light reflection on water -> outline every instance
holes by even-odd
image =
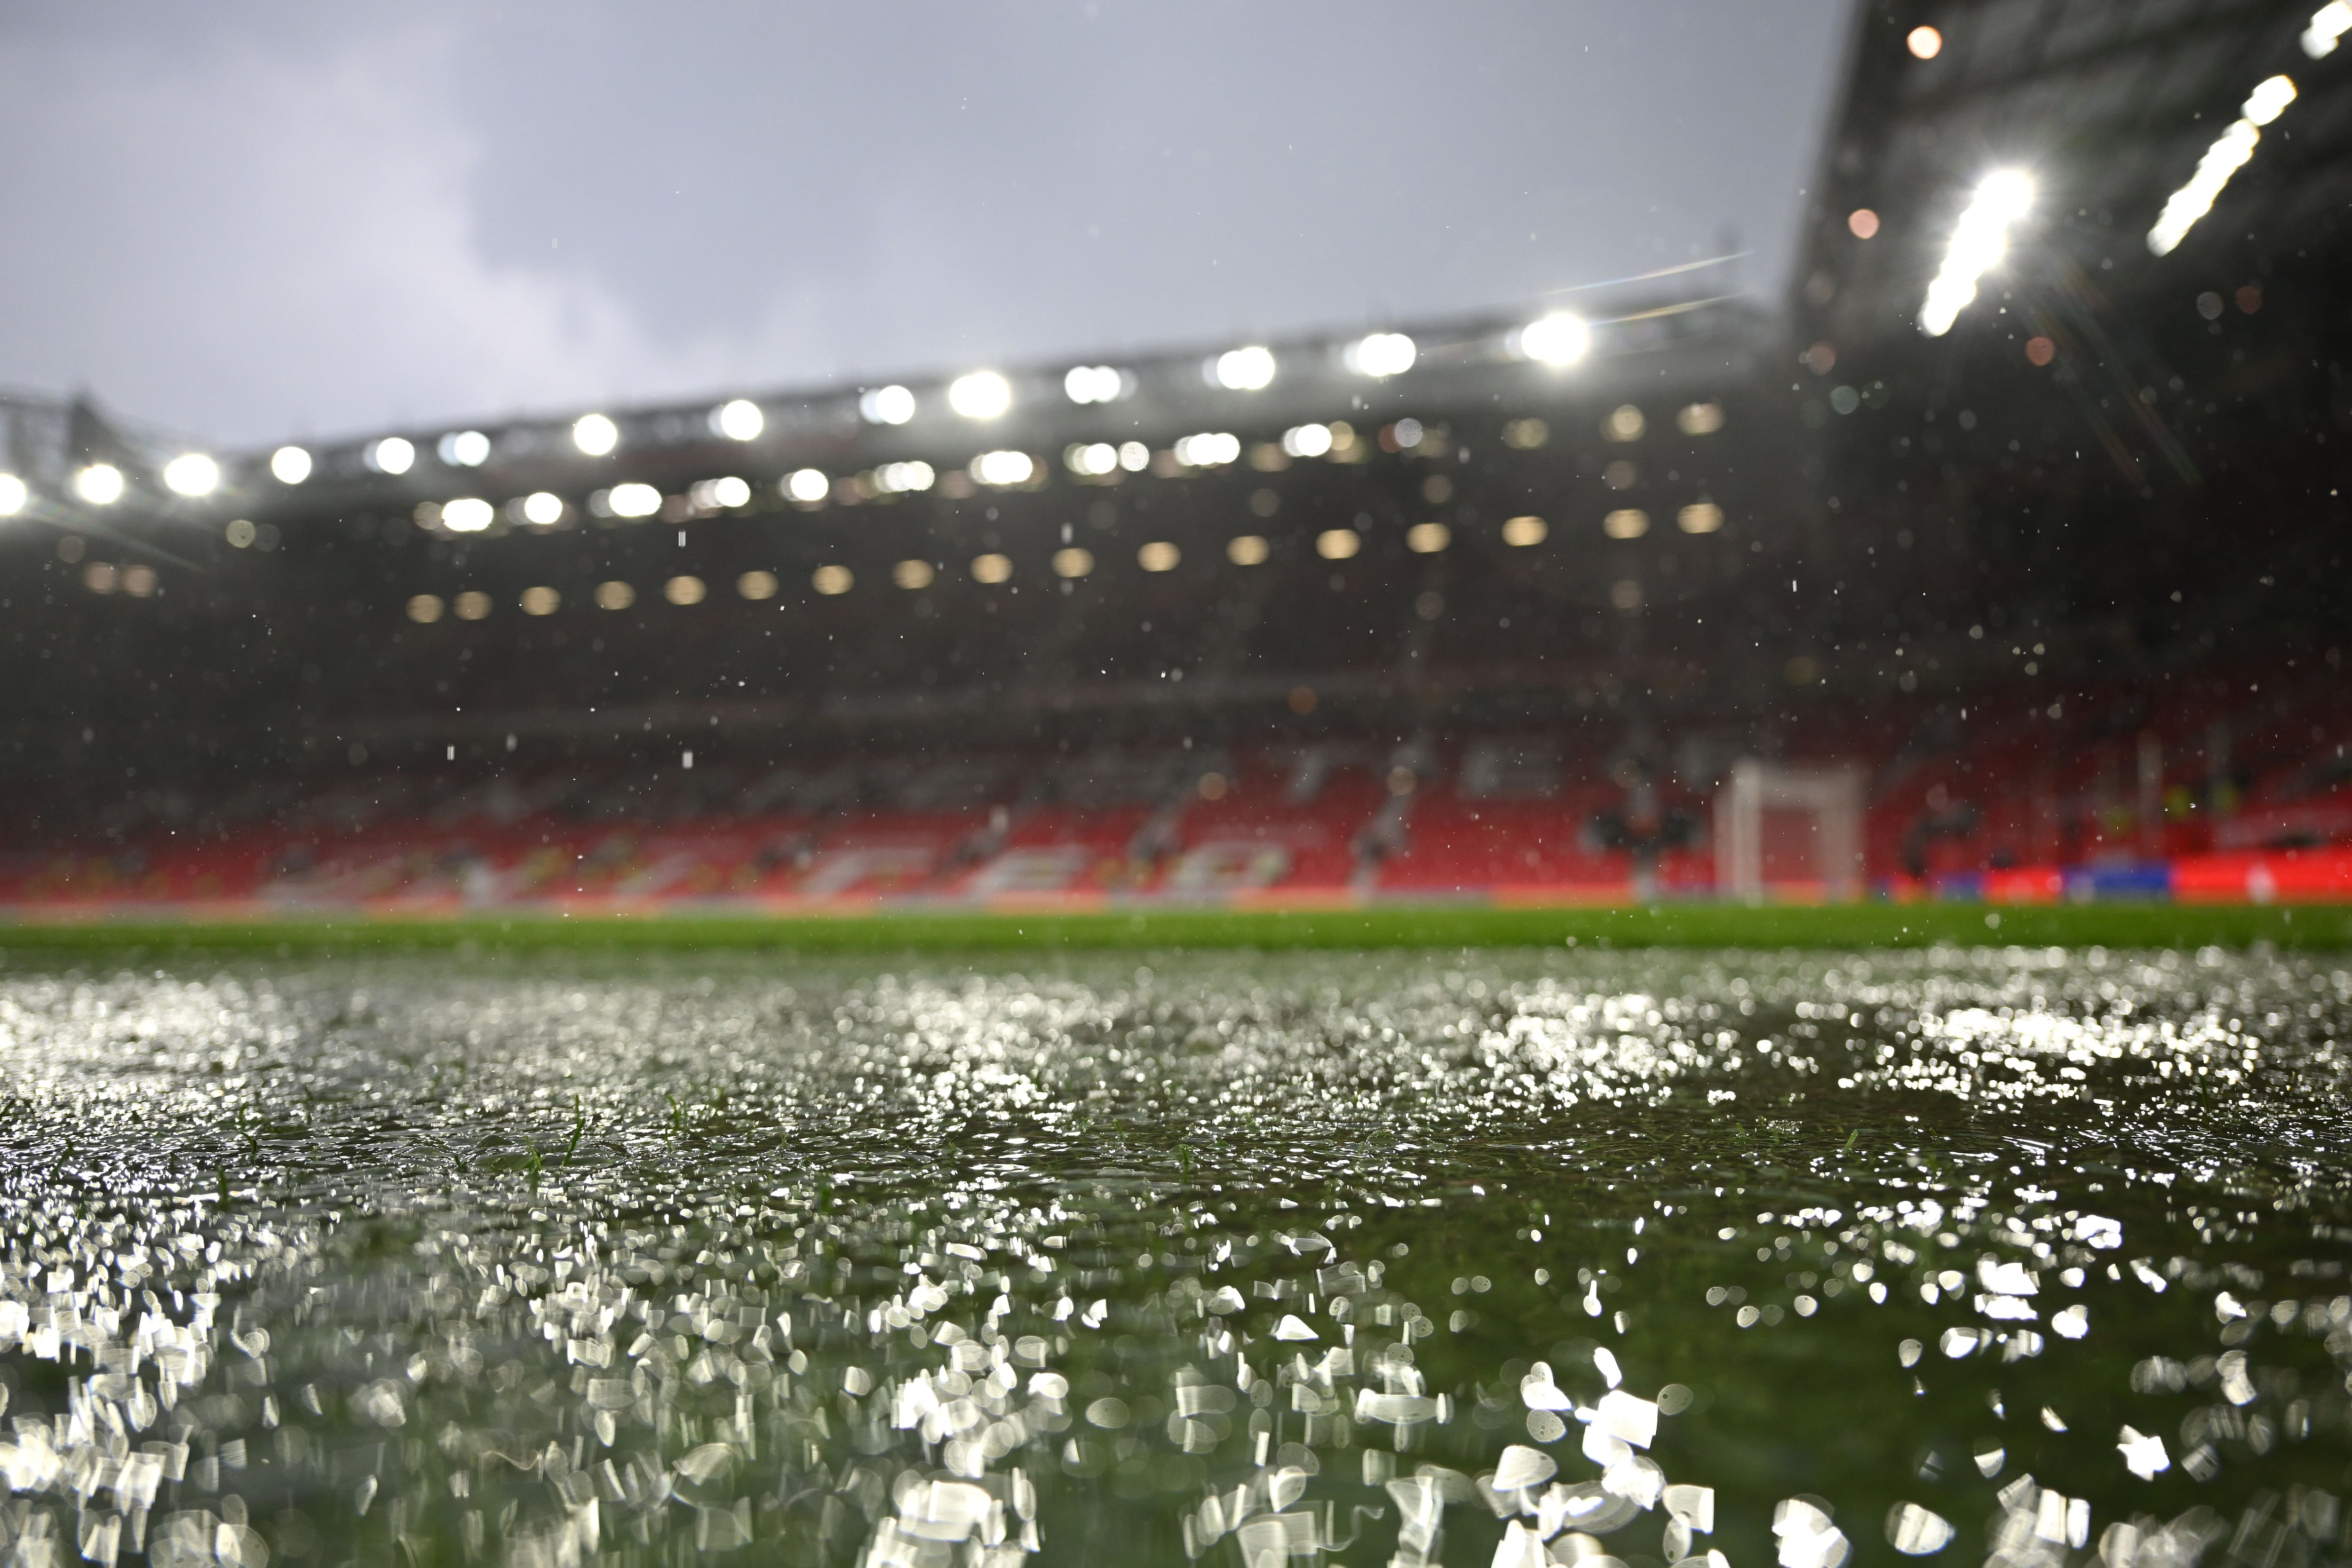
[[[1828,956],[1602,955],[1204,956],[875,968],[800,958],[398,960],[0,975],[2,1562],[221,1565],[765,1562],[938,1565],[1044,1562],[1546,1563],[1829,1568],[1910,1553],[1949,1563],[2294,1568],[2346,1555],[2347,1288],[2343,1035],[2352,974],[2325,959],[2011,952]]]

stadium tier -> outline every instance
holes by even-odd
[[[23,911],[174,905],[226,910],[637,909],[668,904],[813,911],[889,904],[1065,908],[1129,903],[1281,906],[1426,899],[1557,904],[1700,896],[1718,890],[1724,734],[1702,729],[1612,748],[1613,722],[1591,720],[1559,730],[1177,746],[728,760],[726,754],[393,768],[349,765],[334,788],[292,773],[206,800],[166,787],[125,796],[80,827],[0,857],[0,903]],[[1969,720],[1916,700],[1865,714],[1827,703],[1790,728],[1776,768],[1795,775],[1862,761],[1869,773],[1861,843],[1868,888],[1889,897],[2280,899],[2352,896],[2352,716],[2334,667],[2277,674],[2266,696],[2210,692],[2153,712],[2127,684],[2042,705],[2038,692],[1984,693]],[[1761,822],[1762,892],[1768,897],[1821,897],[1832,876],[1817,814],[1782,809]]]
[[[217,898],[282,904],[1116,900],[1611,899],[1723,896],[2335,896],[2352,823],[2345,780],[2347,340],[2343,62],[2303,54],[2293,8],[2250,5],[2209,20],[2226,49],[2086,2],[2057,30],[2008,27],[2002,5],[1866,5],[1786,300],[1752,295],[1738,257],[1707,258],[1551,305],[1340,333],[647,407],[446,423],[214,457],[73,404],[10,402],[0,780],[11,795],[5,898],[15,908]],[[2168,194],[2240,109],[2284,120],[2185,228]],[[2063,153],[2050,150],[2051,93],[2065,99]]]

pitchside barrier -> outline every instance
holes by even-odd
[[[1747,904],[1784,906],[1907,903],[2022,904],[2161,903],[2244,905],[2352,904],[2352,848],[2231,852],[2163,860],[2068,866],[2050,865],[1832,884],[1816,878],[1768,878],[1722,897],[1705,885],[1643,889],[1633,881],[1495,884],[1441,893],[1336,887],[1246,889],[1208,898],[1093,889],[973,895],[862,894],[850,895],[563,894],[474,900],[444,894],[408,894],[332,901],[245,897],[212,899],[94,895],[0,903],[0,923],[34,925],[147,918],[225,922],[321,919],[345,914],[439,921],[505,914],[581,918],[710,915],[811,918],[903,914],[1080,915],[1118,912],[1266,914],[1455,908],[1560,910]]]

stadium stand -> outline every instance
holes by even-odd
[[[175,495],[160,480],[172,444],[79,403],[5,399],[7,464],[29,498],[2,528],[1,903],[10,909],[746,905],[1681,898],[1715,894],[1717,801],[1737,763],[1862,768],[1865,882],[1882,897],[2269,897],[2352,895],[2352,719],[2343,690],[2352,322],[2341,308],[2352,130],[2344,55],[2305,57],[2303,8],[2257,2],[2147,28],[2126,5],[2063,0],[2035,27],[1998,0],[1859,6],[1849,82],[1800,220],[1805,240],[1786,300],[1757,301],[1731,257],[1580,296],[1578,323],[1528,308],[1408,325],[1410,366],[1367,375],[1343,334],[1121,357],[1111,402],[1074,401],[1058,363],[1005,371],[1006,412],[983,422],[953,412],[950,379],[371,433],[301,450],[227,455],[212,494]],[[2256,79],[2288,70],[2302,92],[2201,222],[2158,255],[2149,225]],[[1943,332],[1923,332],[1923,298],[1971,193],[2006,170],[2031,187],[2002,262]],[[1828,886],[1801,820],[1764,813],[1764,881],[1777,896]],[[101,462],[125,477],[120,504],[78,499],[75,476]]]

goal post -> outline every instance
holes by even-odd
[[[1760,903],[1770,890],[1833,901],[1857,900],[1864,892],[1864,836],[1865,771],[1857,765],[1790,766],[1745,758],[1735,763],[1714,804],[1717,882],[1719,897]]]

